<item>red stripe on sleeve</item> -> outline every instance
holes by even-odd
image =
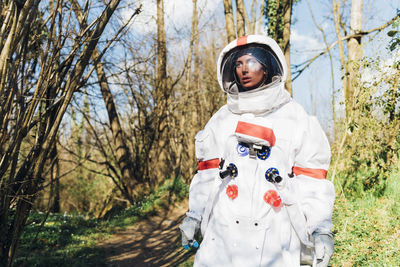
[[[237,40],[237,46],[239,46],[246,45],[247,43],[247,36],[241,36],[243,37],[239,37]]]
[[[271,147],[275,145],[276,138],[272,129],[265,127],[245,122],[241,121],[237,122],[237,127],[235,131],[237,133],[243,134],[251,136],[265,140],[269,142]]]
[[[216,158],[214,159],[213,159],[205,161],[199,161],[198,164],[198,170],[203,170],[215,168],[218,168],[220,163],[220,159]]]
[[[305,175],[313,178],[322,179],[326,179],[327,174],[327,170],[321,169],[314,169],[297,167],[293,167],[292,169],[294,174],[297,175]]]

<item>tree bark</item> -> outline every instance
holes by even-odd
[[[237,9],[236,16],[237,25],[236,23],[237,31],[237,36],[240,37],[246,35],[246,24],[247,18],[246,20],[247,15],[246,10],[244,5],[243,0],[236,0],[236,5]]]
[[[164,0],[157,0],[157,57],[156,86],[155,90],[156,110],[156,114],[158,122],[157,124],[158,126],[159,134],[161,134],[163,130],[165,125],[162,123],[164,119],[167,108],[167,101],[169,94],[167,91],[167,57],[166,38],[164,18]]]
[[[235,39],[236,39],[235,28],[234,20],[233,15],[232,0],[225,0],[223,1],[224,5],[225,23],[227,38],[228,43],[229,43]]]
[[[50,199],[51,203],[50,211],[54,213],[56,213],[60,212],[60,181],[59,183],[60,171],[59,158],[57,146],[57,142],[55,142],[52,150],[50,153],[50,158],[52,162],[50,171],[51,179]]]
[[[198,23],[197,12],[197,0],[192,0],[193,5],[192,16],[191,35],[190,39],[188,56],[186,66],[186,71],[185,69],[186,75],[186,80],[185,93],[189,92],[190,87],[190,83],[191,79],[190,80],[191,74],[193,53],[194,47],[194,41],[197,33],[196,31]]]
[[[285,83],[285,87],[288,92],[289,92],[291,96],[293,95],[292,88],[290,60],[290,42],[291,24],[291,20],[292,10],[293,0],[286,0],[283,7],[284,11],[284,17],[283,24],[284,22],[283,35],[283,50],[288,68],[288,72],[287,79]]]
[[[348,48],[348,55],[347,64],[349,64],[348,68],[348,72],[347,87],[346,85],[347,92],[345,92],[346,106],[346,114],[347,118],[350,114],[353,106],[354,88],[357,86],[359,66],[359,61],[363,55],[363,51],[361,43],[363,37],[359,36],[350,38],[347,42]],[[351,8],[350,27],[350,34],[353,35],[361,32],[362,22],[362,18],[363,0],[352,0]]]
[[[194,77],[192,86],[193,94],[192,103],[193,101],[193,115],[191,119],[191,127],[187,150],[188,150],[188,171],[189,177],[194,173],[194,169],[196,160],[195,157],[195,153],[194,140],[196,132],[201,128],[201,119],[202,117],[200,99],[200,82],[199,78],[200,74],[200,57],[199,42],[198,15],[197,10],[193,10],[193,18],[195,19],[193,28],[194,32]],[[195,2],[198,0],[192,0]]]
[[[345,56],[343,43],[343,39],[340,28],[341,20],[341,15],[339,9],[339,4],[337,0],[332,0],[335,29],[338,40],[338,45],[340,62],[341,68],[340,66],[341,72],[341,80],[343,85],[343,89],[345,93],[345,98],[348,92],[347,88],[346,75],[347,66],[345,60]]]
[[[170,141],[168,137],[169,133],[168,113],[170,112],[168,104],[169,97],[172,92],[172,88],[168,89],[167,62],[167,56],[166,37],[164,15],[165,15],[164,8],[164,0],[157,0],[157,45],[156,43],[157,52],[155,90],[153,89],[155,102],[155,124],[156,129],[154,134],[155,142],[155,146],[153,149],[154,160],[158,162],[165,161],[169,156],[165,148],[169,143]],[[164,176],[161,170],[154,170],[153,175],[154,179],[149,180],[151,186],[156,182]]]
[[[157,0],[157,91],[162,94],[158,95],[160,103],[162,99],[166,89],[167,69],[167,59],[166,38],[164,18],[164,0]]]

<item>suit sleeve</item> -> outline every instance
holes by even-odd
[[[329,142],[317,119],[313,116],[309,116],[301,122],[300,131],[297,136],[297,141],[293,173],[296,175],[297,183],[299,187],[299,199],[301,208],[307,220],[307,230],[310,235],[315,231],[324,232],[329,232],[332,228],[332,216],[335,194],[333,183],[325,178],[329,167],[331,154]]]
[[[189,190],[189,210],[187,215],[201,221],[210,194],[213,190],[213,186],[216,178],[219,172],[219,166],[220,160],[217,143],[215,137],[215,135],[210,127],[206,127],[203,131],[198,132],[195,138],[196,156],[198,163],[198,170],[191,182]]]

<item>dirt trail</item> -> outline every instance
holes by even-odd
[[[106,266],[115,267],[140,267],[155,266],[159,267],[164,266],[178,266],[189,258],[193,256],[193,252],[187,252],[182,249],[180,233],[178,227],[185,215],[187,208],[187,202],[177,204],[169,210],[157,215],[148,218],[115,234],[109,239],[105,240],[99,245],[105,248],[106,257],[108,262]]]

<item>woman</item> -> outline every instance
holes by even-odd
[[[307,115],[303,108],[291,98],[284,87],[287,74],[287,68],[283,53],[275,41],[265,36],[257,35],[249,35],[237,39],[226,46],[220,54],[217,69],[219,83],[223,91],[227,93],[227,104],[214,114],[203,130],[196,135],[196,156],[198,160],[198,171],[191,182],[189,194],[189,210],[181,226],[183,245],[197,246],[194,237],[195,232],[200,228],[203,239],[195,258],[194,266],[298,266],[306,262],[315,266],[327,266],[333,252],[332,217],[334,198],[334,188],[332,183],[325,179],[330,160],[330,148],[327,139],[316,118]]]

